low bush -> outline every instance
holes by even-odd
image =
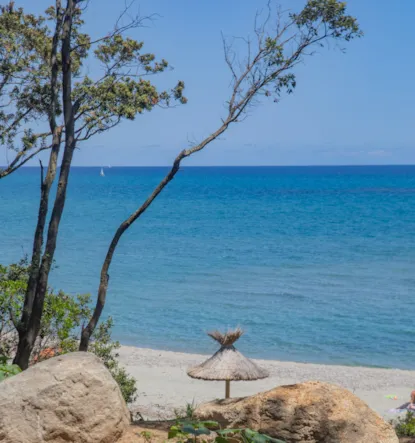
[[[76,351],[79,344],[81,328],[89,319],[91,315],[91,296],[88,294],[72,296],[60,291],[56,293],[50,289],[46,296],[40,332],[31,356],[31,365],[60,354]],[[19,371],[15,365],[8,365],[14,356],[18,338],[16,327],[21,316],[29,271],[27,260],[22,260],[20,263],[7,266],[0,266],[0,381],[7,376],[13,375]],[[127,403],[134,401],[137,390],[135,379],[129,376],[125,370],[119,364],[117,350],[120,346],[119,342],[112,340],[111,335],[113,324],[112,318],[108,318],[99,324],[92,338],[89,350],[101,359],[119,385],[124,398]]]
[[[0,382],[4,380],[4,379],[17,374],[22,371],[18,365],[8,364],[7,358],[4,356],[0,355]]]
[[[400,417],[392,422],[396,432],[399,437],[415,437],[415,416],[413,412],[408,411],[404,417]]]
[[[285,443],[282,441],[250,429],[220,429],[220,425],[214,421],[198,421],[184,420],[178,422],[170,428],[168,435],[168,439],[174,439],[180,443],[206,443],[208,438],[210,442],[219,443],[233,443],[237,442],[248,443]]]

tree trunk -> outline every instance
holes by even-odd
[[[58,155],[60,146],[61,131],[59,127],[55,132],[54,137],[54,142],[50,157],[47,175],[44,181],[42,179],[41,190],[41,199],[39,209],[38,220],[35,233],[33,251],[28,282],[22,314],[20,323],[16,325],[19,337],[19,341],[16,354],[13,363],[18,365],[22,370],[27,369],[29,363],[30,357],[37,335],[34,330],[30,328],[30,322],[33,312],[33,308],[39,275],[39,269],[41,254],[43,243],[43,234],[47,215],[50,190],[56,174],[56,170]]]
[[[28,323],[31,313],[37,285],[39,273],[43,243],[44,230],[48,211],[49,197],[50,191],[56,175],[57,162],[61,143],[61,127],[54,127],[53,144],[50,156],[48,168],[45,181],[42,176],[41,189],[41,193],[37,224],[34,236],[33,248],[28,283],[26,291],[24,304],[21,321],[17,329],[24,331]]]
[[[157,196],[174,177],[179,169],[181,160],[185,157],[185,151],[182,151],[176,159],[173,166],[169,172],[141,207],[119,226],[114,236],[110,245],[101,270],[100,285],[99,285],[97,301],[93,314],[87,326],[82,331],[79,349],[81,351],[88,351],[89,342],[99,320],[103,309],[105,305],[106,295],[108,286],[109,276],[108,272],[115,250],[122,235],[129,227],[148,207]]]
[[[25,298],[25,305],[30,309],[24,310],[22,317],[22,326],[19,331],[19,343],[14,363],[19,365],[23,370],[29,366],[30,355],[39,332],[43,313],[44,301],[46,295],[49,275],[53,261],[57,240],[59,227],[64,208],[69,174],[75,146],[74,128],[75,128],[71,95],[72,91],[72,79],[70,49],[70,45],[74,7],[74,0],[68,0],[63,26],[62,47],[61,53],[62,57],[62,70],[63,106],[65,125],[65,146],[56,196],[49,225],[45,251],[42,257],[40,267],[33,271],[32,283]],[[42,194],[41,207],[39,213],[46,218],[50,186],[46,196]],[[36,247],[43,245],[43,233],[44,223],[36,231],[35,240]],[[58,154],[58,149],[48,169],[53,175],[51,186],[56,172],[56,165]],[[52,69],[52,75],[58,73]],[[51,152],[51,160],[55,152]],[[59,38],[60,29],[57,34]],[[57,5],[61,3],[57,0]]]
[[[19,332],[19,340],[16,354],[13,363],[19,366],[23,370],[27,369],[29,366],[30,357],[33,349],[36,338],[36,336],[33,329],[26,328],[23,332]]]

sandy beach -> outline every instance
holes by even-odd
[[[203,361],[208,356],[121,346],[119,360],[137,380],[138,396],[131,410],[138,411],[146,419],[161,419],[174,418],[176,410],[184,409],[186,403],[199,404],[203,402],[224,396],[224,383],[200,381],[189,378],[186,374],[186,369]],[[271,389],[276,386],[296,383],[311,380],[317,380],[336,384],[348,389],[358,396],[381,415],[387,419],[395,417],[399,414],[390,411],[408,402],[410,393],[415,387],[415,372],[395,369],[384,369],[301,363],[266,360],[254,360],[269,371],[271,376],[267,379],[251,382],[233,382],[231,388],[231,396],[240,397]],[[385,397],[390,395],[398,396],[396,401]]]

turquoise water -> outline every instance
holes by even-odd
[[[410,368],[415,367],[415,166],[355,167],[184,168],[148,212],[123,236],[112,265],[106,312],[115,318],[115,336],[123,343],[137,346],[193,352],[211,352],[215,347],[204,334],[210,328],[240,325],[247,331],[239,347],[250,356],[288,360]],[[165,172],[166,168],[107,168],[105,178],[99,175],[100,168],[74,168],[56,256],[56,267],[51,278],[51,285],[75,293],[96,292],[101,264],[113,233],[120,222],[141,203]],[[39,170],[27,168],[0,182],[0,263],[14,262],[30,251],[39,194]]]

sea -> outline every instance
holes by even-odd
[[[415,369],[415,166],[331,166],[327,167],[184,167],[146,212],[122,237],[110,269],[110,282],[104,315],[114,318],[114,337],[123,344],[156,349],[197,353],[212,353],[217,347],[206,335],[207,331],[241,326],[246,332],[236,346],[249,357],[305,362]],[[104,167],[104,176],[100,175],[101,167],[73,167],[50,283],[55,290],[96,295],[101,265],[112,237],[119,224],[142,203],[168,170],[163,167]],[[38,168],[24,168],[0,182],[0,263],[11,264],[30,252],[38,205],[40,172]]]

